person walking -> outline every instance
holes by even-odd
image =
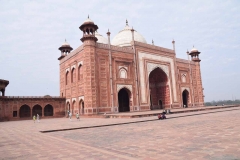
[[[69,120],[72,121],[71,119],[72,115],[71,111],[69,114]]]
[[[38,113],[37,115],[37,120],[38,124],[40,122],[40,118]]]
[[[36,117],[34,114],[33,119],[33,120],[35,124]]]
[[[77,120],[79,121],[80,119],[78,112],[76,115]]]

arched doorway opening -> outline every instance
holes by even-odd
[[[66,114],[67,116],[70,112],[70,104],[71,103],[67,102],[66,107]]]
[[[82,100],[80,100],[79,104],[80,110],[80,114],[82,114],[83,116],[84,112],[84,101]]]
[[[72,104],[72,113],[74,116],[77,112],[78,114],[78,108],[77,110],[75,99]]]
[[[183,107],[186,108],[188,107],[188,103],[189,99],[188,101],[189,97],[189,92],[186,90],[185,89],[182,93],[182,95]]]
[[[128,112],[130,111],[129,100],[130,91],[129,91],[125,88],[121,89],[118,93],[118,99],[119,109],[118,107],[119,112]]]
[[[35,105],[32,110],[32,115],[36,115],[35,116],[38,114],[40,116],[42,116],[42,107],[39,105]]]
[[[44,109],[44,116],[53,116],[53,109],[52,105],[49,104],[45,106]]]
[[[162,100],[159,100],[159,103],[158,103],[161,109],[162,108],[163,108],[162,104]]]
[[[170,95],[168,82],[168,78],[166,74],[163,70],[158,67],[159,68],[155,68],[149,75],[149,83],[150,101],[150,108],[151,110],[156,109],[160,109],[169,108],[170,106]]]
[[[19,114],[20,118],[29,117],[31,116],[31,110],[29,106],[28,105],[24,105],[20,107],[20,111]]]

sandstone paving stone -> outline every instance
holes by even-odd
[[[38,131],[54,128],[58,128],[75,127],[102,124],[106,124],[128,122],[134,121],[134,119],[81,119],[82,124],[69,122],[68,119],[54,118],[56,119],[45,119],[38,123],[32,123],[32,121],[20,121],[0,123],[0,128],[5,128],[0,130],[0,152],[3,156],[2,159],[32,159],[36,158],[43,159],[64,159],[71,158],[75,159],[80,157],[84,159],[159,159],[160,156],[166,159],[240,159],[240,116],[239,118],[240,111],[236,111],[221,112],[170,119],[176,115],[169,115],[169,119],[162,121],[151,121],[114,126],[64,131],[60,132],[44,133]],[[154,117],[148,117],[146,118],[141,118],[141,120],[154,120]],[[227,119],[220,119],[224,116],[230,117]],[[188,113],[180,115],[190,115]]]

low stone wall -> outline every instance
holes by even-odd
[[[48,96],[42,97],[36,97],[30,96],[32,97],[12,96],[2,96],[4,97],[0,97],[0,121],[16,120],[25,119],[32,119],[33,116],[39,114],[40,118],[49,117],[61,117],[65,116],[65,105],[66,99],[62,97],[52,97]]]

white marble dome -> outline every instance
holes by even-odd
[[[198,52],[198,49],[194,48],[194,45],[190,52],[191,53]]]
[[[108,40],[96,31],[95,33],[95,37],[98,39],[97,42],[98,43],[108,44]]]
[[[70,45],[66,40],[65,38],[65,41],[62,45],[62,47],[70,47]]]
[[[128,26],[128,24],[127,22],[125,28],[118,33],[112,40],[111,44],[114,45],[123,47],[124,46],[131,46],[132,36],[131,27]],[[134,31],[134,40],[139,42],[146,43],[147,43],[144,37],[136,31]]]
[[[89,17],[88,15],[88,18],[82,23],[93,23],[94,25],[94,23]]]

